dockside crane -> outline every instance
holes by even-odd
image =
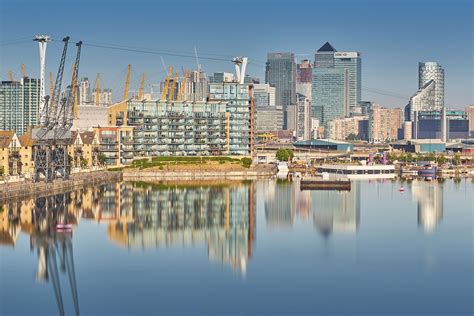
[[[178,93],[177,100],[183,100],[183,96],[186,84],[187,84],[188,75],[189,75],[188,69],[186,69],[184,77],[179,89]]]

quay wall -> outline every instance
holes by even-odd
[[[49,183],[39,182],[34,183],[30,181],[26,181],[13,183],[0,183],[0,202],[6,202],[10,200],[14,200],[26,198],[33,198],[66,192],[89,185],[94,185],[119,181],[122,180],[122,172],[99,171],[71,175],[70,179],[64,180],[60,178]]]

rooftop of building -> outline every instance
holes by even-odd
[[[328,42],[327,42],[316,52],[336,52],[336,49]]]
[[[351,145],[350,143],[338,140],[328,139],[311,139],[313,140],[297,141],[293,143],[295,146],[300,145],[312,146],[325,145]]]
[[[15,131],[0,131],[0,148],[7,148],[10,144],[15,134]]]
[[[81,141],[82,139],[83,144],[88,145],[92,144],[95,136],[95,132],[91,131],[86,131],[88,132],[84,132],[80,133]]]

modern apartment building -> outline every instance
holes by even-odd
[[[345,140],[351,136],[362,139],[361,132],[361,124],[363,120],[368,120],[368,116],[355,116],[353,117],[337,119],[328,122],[326,131],[328,139],[339,140]]]
[[[265,79],[266,83],[276,88],[276,104],[283,106],[294,105],[296,101],[296,65],[294,53],[269,53],[267,56]]]
[[[295,130],[296,134],[296,140],[311,140],[311,106],[310,99],[304,95],[300,94],[297,94],[296,115],[295,114],[296,124],[295,122],[296,128]]]
[[[38,123],[38,115],[40,99],[40,86],[39,79],[25,77],[18,81],[2,81],[0,84],[0,130],[14,130],[18,136],[26,132],[29,127]]]
[[[284,116],[284,112],[282,106],[257,106],[253,109],[255,109],[255,132],[258,134],[269,132],[279,131],[283,130]]]
[[[81,104],[87,104],[92,101],[93,101],[91,97],[91,92],[89,79],[86,77],[84,77],[80,79],[79,84],[79,98],[78,102]]]

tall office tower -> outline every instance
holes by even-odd
[[[295,114],[296,124],[296,136],[297,140],[311,140],[311,106],[310,99],[303,95],[298,93],[297,95],[296,116]]]
[[[433,80],[435,84],[434,91],[435,96],[434,103],[434,110],[441,111],[444,106],[444,69],[438,63],[434,62],[419,62],[419,83],[418,88],[421,89],[427,83],[431,80]]]
[[[331,44],[327,42],[316,52],[312,81],[312,116],[319,119],[322,126],[333,119],[349,116],[351,112],[355,112],[361,99],[361,62],[360,53],[356,52],[337,52]]]
[[[295,55],[292,53],[268,53],[267,58],[265,78],[265,82],[276,88],[276,105],[288,106],[296,103],[296,70]]]
[[[312,77],[312,70],[313,66],[311,62],[306,59],[301,62],[301,64],[297,64],[297,76],[296,89],[296,93],[299,94],[303,95],[310,100],[311,100]]]
[[[112,90],[110,89],[105,89],[101,92],[100,97],[100,103],[101,105],[105,105],[107,106],[112,104],[113,103],[112,98]]]
[[[256,107],[259,106],[275,106],[276,89],[268,84],[254,84],[253,95],[254,100],[254,104]]]
[[[86,104],[90,102],[91,101],[90,90],[90,85],[89,81],[87,77],[85,77],[80,79],[79,88],[79,103],[82,104]]]
[[[19,82],[15,81],[3,81],[0,85],[0,130],[14,130],[19,135],[21,135],[27,131],[28,127],[38,124],[38,117],[40,93],[40,83],[39,79],[24,77]]]

